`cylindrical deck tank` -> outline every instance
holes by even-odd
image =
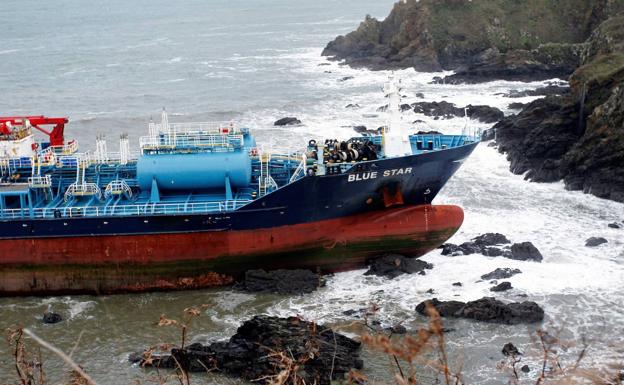
[[[229,176],[231,186],[235,188],[248,187],[251,181],[251,161],[248,151],[244,151],[183,154],[164,154],[144,155],[139,158],[137,164],[137,179],[142,190],[151,190],[152,180],[156,180],[159,189],[166,190],[196,190],[224,188],[225,184],[225,177]]]

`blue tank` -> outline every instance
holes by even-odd
[[[251,159],[248,152],[242,151],[184,154],[167,154],[145,155],[139,157],[137,164],[137,179],[142,190],[151,190],[152,180],[156,180],[159,189],[166,190],[198,190],[223,188],[225,184],[225,177],[229,176],[231,187],[235,188],[248,187],[251,181]]]

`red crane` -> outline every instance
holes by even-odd
[[[26,119],[32,127],[45,134],[49,137],[51,147],[52,146],[64,146],[64,127],[68,122],[68,118],[50,118],[40,115],[38,116],[8,117],[0,117],[0,134],[11,135],[11,126],[20,126],[24,125]],[[54,126],[51,130],[43,128],[42,126],[50,126]]]

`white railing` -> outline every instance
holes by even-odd
[[[63,155],[69,155],[73,154],[77,152],[79,147],[77,141],[73,140],[62,146],[52,146],[48,147],[51,148],[56,154]]]
[[[244,142],[243,135],[212,134],[200,133],[193,134],[189,133],[174,135],[161,135],[156,137],[150,136],[144,136],[139,139],[140,147],[142,151],[148,150],[167,149],[172,149],[178,147],[195,147],[199,148],[203,147],[228,149],[233,146],[241,146]]]
[[[163,128],[163,124],[154,124],[154,131],[157,133],[166,134],[169,132],[174,132],[177,134],[184,134],[189,133],[194,134],[199,133],[216,135],[217,134],[232,134],[240,132],[233,122],[218,122],[214,121],[212,122],[194,122],[172,123],[167,123]]]
[[[149,203],[138,205],[118,205],[114,207],[103,207],[97,206],[79,207],[75,206],[69,207],[22,209],[6,209],[0,211],[0,218],[7,219],[31,218],[31,213],[33,218],[56,218],[61,217],[65,218],[88,217],[136,216],[169,215],[196,214],[218,212],[227,212],[235,210],[251,202],[251,200],[231,200],[229,201],[203,202],[191,203]]]
[[[82,196],[96,196],[98,199],[101,198],[101,191],[97,184],[93,183],[72,183],[65,192],[64,199],[67,202],[71,197]]]
[[[104,195],[108,198],[108,197],[121,195],[126,194],[128,198],[132,197],[132,191],[128,184],[123,180],[112,180],[106,187]]]
[[[50,188],[52,185],[52,180],[50,175],[46,175],[44,176],[33,176],[28,178],[28,184],[30,188]]]

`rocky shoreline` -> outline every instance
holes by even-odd
[[[382,21],[367,16],[357,29],[328,43],[322,54],[349,65],[377,70],[412,68],[422,72],[453,70],[455,74],[435,79],[435,83],[454,84],[487,82],[494,80],[532,81],[556,78],[569,79],[570,89],[556,85],[524,94],[507,96],[547,96],[526,105],[514,104],[512,108],[521,110],[518,114],[501,118],[486,138],[495,139],[500,152],[507,154],[511,171],[535,182],[550,182],[563,180],[567,189],[576,190],[624,203],[624,70],[624,1],[597,0],[593,1],[567,0],[556,3],[497,3],[484,0],[460,1],[409,0],[396,3],[388,17]],[[414,105],[415,111],[439,118],[458,116],[457,107],[443,102]],[[496,122],[496,114],[490,113],[490,117],[481,121]]]

